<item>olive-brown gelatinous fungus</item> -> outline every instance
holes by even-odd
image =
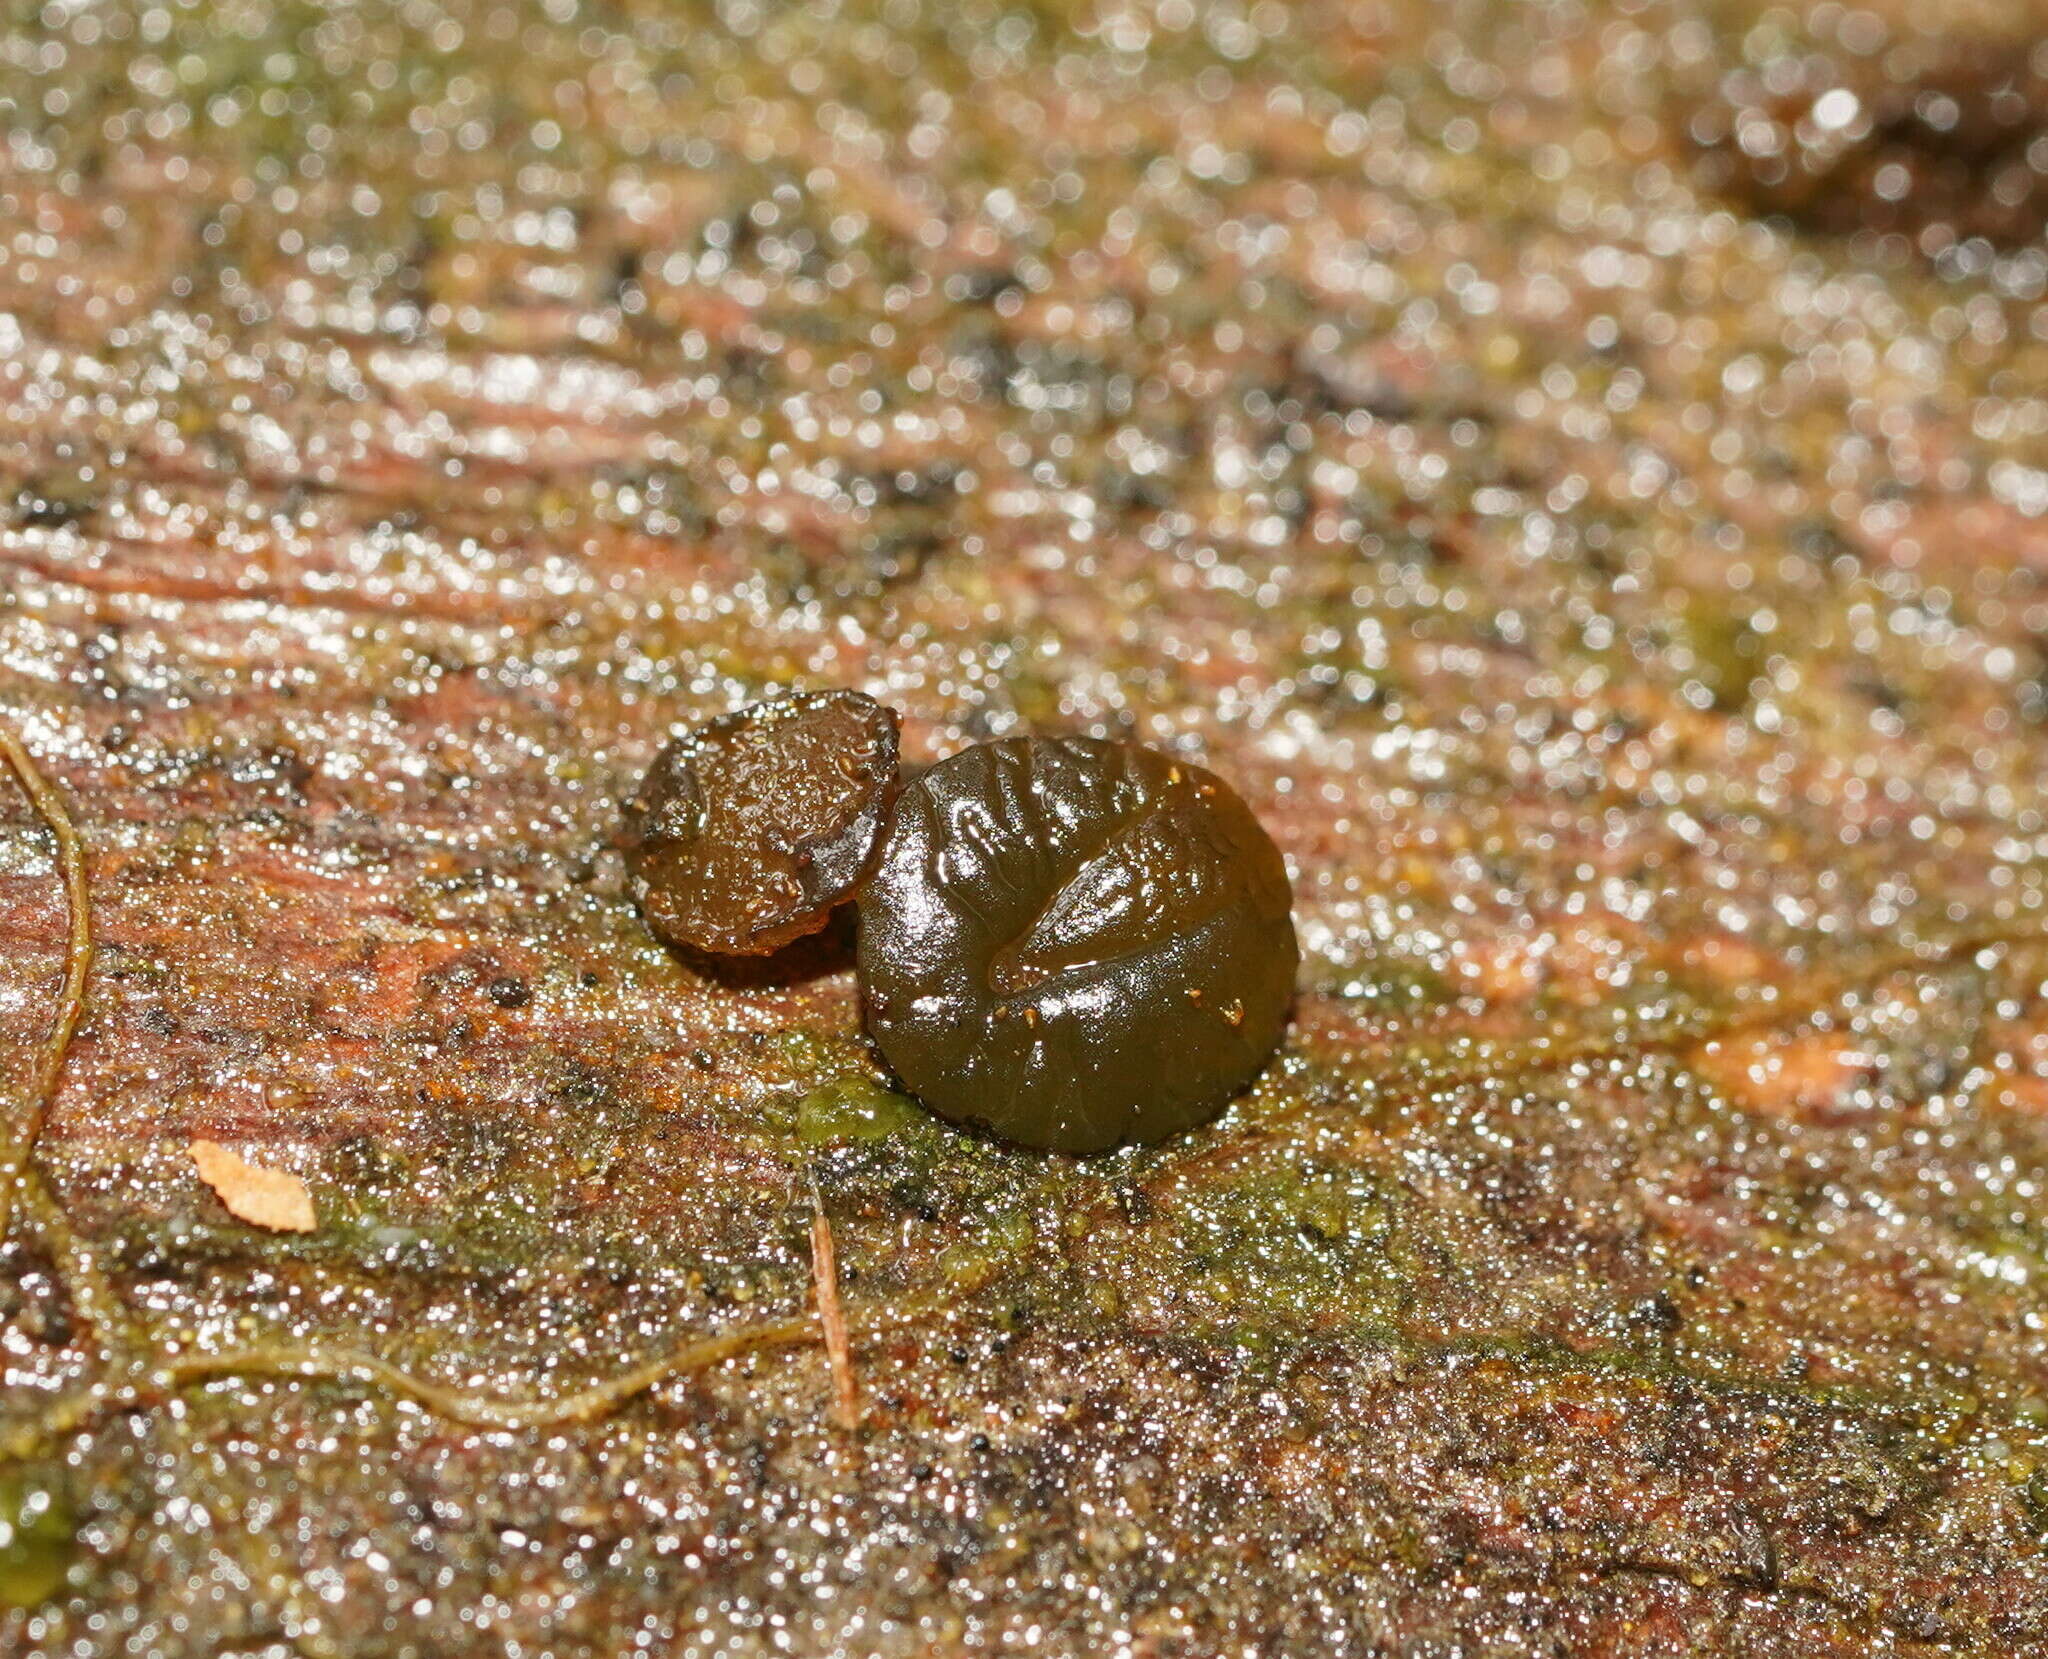
[[[1214,774],[1150,749],[1090,739],[1032,737],[974,746],[938,764],[903,789],[860,903],[859,969],[869,1031],[899,1078],[935,1112],[1031,1147],[1082,1153],[1162,1137],[1212,1118],[1261,1068],[1283,1032],[1298,962],[1288,879],[1279,851],[1244,802]]]
[[[775,698],[714,719],[675,738],[657,757],[626,814],[626,846],[631,889],[652,929],[673,944],[719,955],[763,955],[821,928],[867,872],[898,782],[898,719],[893,711],[856,691],[832,690]]]

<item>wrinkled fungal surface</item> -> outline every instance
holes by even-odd
[[[629,886],[651,928],[671,943],[709,953],[765,954],[824,927],[834,909],[851,895],[872,860],[898,778],[898,720],[892,711],[859,692],[833,690],[796,694],[747,706],[676,736],[657,756],[626,810],[624,840]]]
[[[924,1104],[956,1121],[981,1125],[1018,1144],[1078,1153],[1158,1139],[1213,1117],[1266,1061],[1282,1031],[1299,963],[1282,855],[1238,796],[1215,774],[1144,747],[1082,738],[1013,738],[967,749],[925,772],[902,795],[860,906],[859,969],[867,1026],[896,1075]]]
[[[1911,40],[2010,43],[2039,17],[2030,0],[1301,0],[354,0],[48,0],[0,27],[0,702],[89,838],[100,957],[38,1159],[136,1332],[188,1356],[263,1338],[345,1342],[459,1387],[522,1397],[594,1382],[678,1342],[809,1315],[812,1173],[854,1325],[892,1306],[908,1321],[853,1341],[861,1426],[837,1431],[825,1351],[787,1344],[658,1385],[602,1419],[523,1432],[456,1425],[367,1381],[226,1378],[166,1388],[28,1448],[0,1482],[0,1653],[58,1659],[1049,1655],[1057,1659],[2036,1659],[2048,1635],[2048,254],[1934,193],[1918,230],[1875,205],[1841,229],[1769,212],[1701,169],[1696,102],[1775,85],[1911,84]],[[653,938],[627,888],[618,810],[674,730],[794,685],[855,687],[902,711],[907,762],[1040,730],[1147,744],[1226,777],[1288,858],[1302,952],[1295,1011],[1273,1063],[1209,1125],[1084,1160],[1007,1147],[918,1111],[879,1064],[844,967],[720,973]],[[0,1089],[27,1080],[65,966],[61,874],[30,805],[0,779]],[[105,1363],[43,1246],[20,1230],[0,1250],[0,1437],[26,1434]],[[308,1184],[319,1228],[267,1234],[222,1211],[186,1152],[200,1138]]]

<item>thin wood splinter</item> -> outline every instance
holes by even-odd
[[[841,1307],[834,1241],[813,1170],[808,1177],[812,1204],[811,1235],[812,1262],[817,1310],[834,1388],[833,1420],[839,1428],[849,1431],[859,1426],[861,1413],[851,1358],[847,1324]]]

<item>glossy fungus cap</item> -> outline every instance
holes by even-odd
[[[835,690],[800,694],[749,706],[677,736],[657,757],[626,814],[626,845],[631,888],[652,929],[673,944],[716,954],[764,954],[819,928],[867,872],[898,781],[898,720],[893,711],[858,692]]]
[[[1299,956],[1281,854],[1242,800],[1214,774],[1147,748],[1079,738],[1018,738],[971,748],[935,766],[903,790],[860,902],[859,966],[869,1030],[898,1077],[935,1112],[1032,1147],[1079,1152],[1162,1137],[1211,1118],[1254,1076],[1274,1048],[1286,1020]]]

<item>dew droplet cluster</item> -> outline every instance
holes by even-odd
[[[1626,1649],[1675,1631],[1697,1652],[2032,1651],[2048,1641],[2048,962],[2048,66],[2026,1],[1500,0],[814,0],[42,3],[0,30],[0,714],[65,792],[91,845],[99,966],[39,1159],[137,1324],[189,1354],[262,1338],[351,1341],[459,1387],[530,1393],[585,1384],[690,1335],[804,1312],[813,1168],[850,1305],[945,1308],[857,1346],[864,1426],[834,1431],[823,1351],[793,1347],[666,1383],[602,1421],[527,1434],[463,1428],[366,1385],[224,1378],[101,1415],[0,1478],[0,1648],[38,1654],[1501,1653]],[[904,1109],[862,1041],[850,975],[712,977],[646,936],[615,844],[618,799],[673,728],[794,687],[852,686],[903,710],[906,761],[1039,729],[1141,741],[1228,776],[1286,853],[1304,952],[1297,1019],[1275,1065],[1217,1124],[1089,1167],[987,1145]],[[25,1074],[62,966],[62,894],[37,820],[10,794],[0,817],[0,1068]],[[19,1237],[0,1256],[0,1434],[93,1379],[96,1353],[44,1252]],[[258,1238],[213,1203],[183,1153],[201,1135],[309,1182],[321,1230]]]

